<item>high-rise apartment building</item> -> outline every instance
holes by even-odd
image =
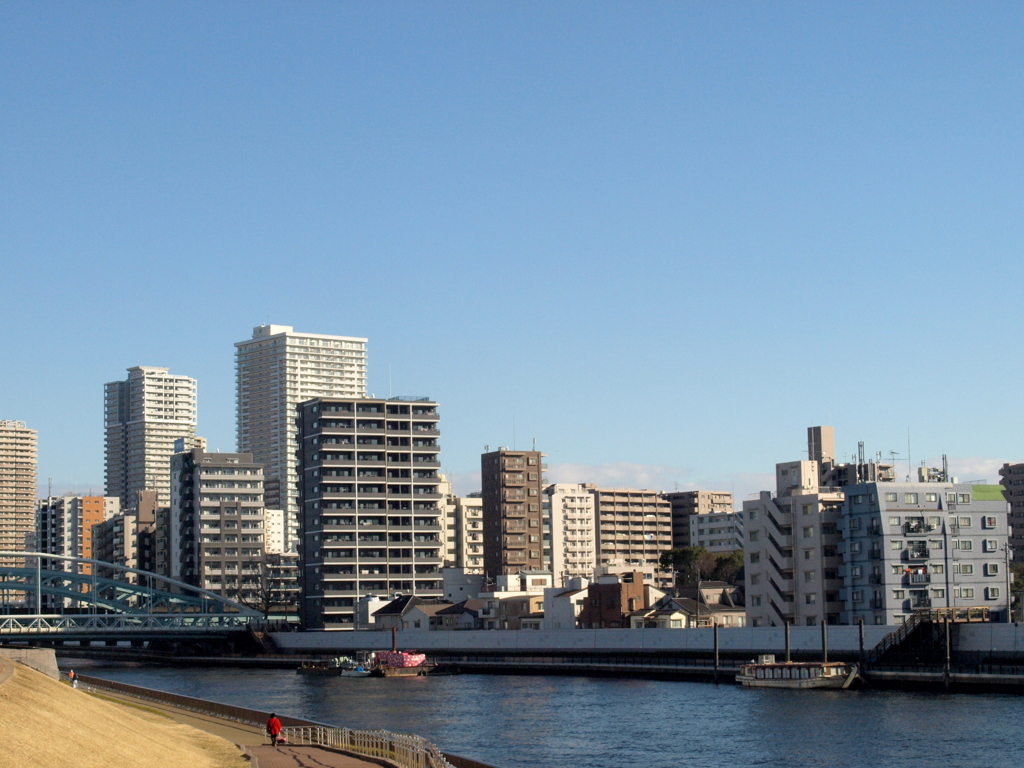
[[[156,567],[155,554],[156,491],[139,491],[134,503],[128,509],[93,526],[93,558],[122,566],[154,572]]]
[[[312,629],[354,629],[355,601],[366,595],[401,594],[433,597],[443,595],[443,518],[438,438],[440,434],[437,403],[425,398],[361,399],[351,398],[317,398],[301,404],[299,417],[301,530],[302,540],[299,550],[303,626]]]
[[[211,453],[197,448],[173,456],[171,465],[170,548],[169,564],[171,577],[249,605],[256,603],[264,586],[259,583],[265,572],[263,470],[250,453]]]
[[[596,510],[593,484],[552,484],[543,488],[542,505],[545,528],[545,553],[546,567],[553,573],[555,587],[562,586],[576,578],[592,579],[597,562]]]
[[[482,573],[483,565],[483,516],[482,499],[479,494],[462,497],[450,493],[444,501],[444,514],[447,536],[445,555],[445,567],[462,568],[471,573]]]
[[[285,510],[286,547],[293,549],[298,542],[298,492],[297,449],[295,421],[298,404],[319,397],[362,398],[366,396],[366,338],[297,333],[289,326],[265,325],[254,328],[252,338],[236,343],[236,372],[237,450],[252,453],[255,461],[264,466],[267,507]]]
[[[670,502],[657,491],[633,489],[598,488],[594,490],[596,516],[598,529],[599,567],[606,573],[643,572],[646,580],[655,584],[671,584],[671,574],[659,574],[659,561],[662,553],[672,548],[672,514]]]
[[[518,573],[524,570],[544,570],[543,543],[543,518],[541,493],[543,482],[543,454],[537,451],[517,451],[502,447],[497,451],[484,453],[481,460],[484,549],[484,572],[487,579],[496,580],[499,576]]]
[[[106,495],[119,497],[122,508],[128,509],[135,501],[139,491],[151,490],[156,492],[158,506],[166,506],[170,500],[170,461],[176,440],[184,439],[188,448],[194,444],[197,409],[196,380],[183,376],[169,374],[167,368],[139,366],[128,369],[128,380],[106,383],[105,388],[105,415]]]
[[[839,524],[844,497],[841,488],[820,485],[820,467],[818,461],[798,461],[778,464],[776,468],[776,495],[765,490],[757,499],[743,502],[746,538],[745,561],[746,597],[748,624],[752,626],[781,626],[786,623],[813,626],[827,619],[829,624],[838,624],[843,609],[840,592],[843,585],[839,571],[841,564]]]
[[[672,492],[665,494],[665,498],[670,502],[672,514],[672,548],[680,548],[690,546],[704,546],[713,551],[725,551],[742,548],[742,530],[736,531],[718,530],[725,528],[737,528],[740,524],[736,518],[732,493],[726,492],[697,490]],[[697,531],[715,528],[715,535],[707,534],[707,542],[697,541],[702,535]],[[709,515],[717,516],[724,515],[728,517],[715,517],[691,523],[692,517]],[[691,527],[698,529],[691,535]],[[717,543],[709,546],[711,539]],[[728,539],[728,545],[722,540]]]
[[[34,547],[37,487],[37,434],[35,430],[28,429],[23,421],[0,420],[0,552],[19,552]],[[20,558],[0,558],[0,566],[22,566],[25,562]]]
[[[995,620],[1005,620],[1007,604],[1007,506],[999,487],[950,483],[944,470],[920,473],[933,481],[896,484],[893,465],[864,460],[862,447],[855,463],[835,464],[831,427],[808,429],[809,460],[776,464],[776,493],[762,492],[757,500],[744,502],[746,540],[745,559],[747,617],[751,626],[811,625],[847,623],[900,624],[917,610],[942,607],[987,607]]]
[[[839,623],[901,624],[916,611],[943,608],[988,608],[991,621],[1006,621],[1010,587],[1007,542],[1007,505],[1000,486],[930,482],[922,483],[874,483],[846,486],[840,528],[844,561],[839,571],[844,581],[840,596],[844,606]]]

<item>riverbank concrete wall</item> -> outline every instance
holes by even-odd
[[[414,649],[425,652],[531,652],[617,652],[640,653],[671,652],[712,652],[714,648],[714,630],[710,629],[588,629],[566,630],[399,631],[397,640],[399,649]],[[385,650],[391,647],[391,632],[371,631],[318,631],[271,634],[276,644],[283,652],[340,653],[361,650]],[[719,628],[719,648],[721,653],[785,653],[785,629],[772,627]],[[860,646],[858,626],[835,626],[828,628],[828,648],[835,652],[857,652]],[[822,650],[821,627],[792,627],[791,632],[791,649],[795,652],[814,652]],[[870,649],[894,628],[886,626],[864,626],[864,647]]]
[[[1024,625],[1017,623],[1012,624],[998,623],[979,623],[975,624],[957,624],[957,635],[954,646],[957,651],[964,652],[989,653],[1017,655],[1024,655]]]

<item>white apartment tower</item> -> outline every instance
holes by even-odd
[[[105,384],[105,422],[106,496],[119,497],[122,510],[128,508],[136,501],[138,491],[151,490],[157,493],[157,506],[167,506],[170,502],[170,462],[176,440],[182,439],[190,446],[194,440],[197,412],[197,384],[195,379],[169,373],[167,368],[139,366],[128,369],[128,379]]]
[[[597,564],[596,519],[594,486],[589,484],[552,484],[543,489],[543,502],[545,558],[546,564],[553,574],[555,586],[562,586],[577,578],[591,579]]]
[[[34,538],[37,488],[37,432],[28,428],[22,421],[0,420],[0,551],[25,551],[30,539]],[[12,566],[23,565],[23,560],[0,558],[0,565]]]
[[[360,338],[295,332],[291,326],[265,325],[254,328],[252,339],[236,342],[237,451],[253,454],[254,461],[264,466],[266,502],[268,507],[283,510],[285,514],[285,549],[293,552],[298,540],[298,489],[296,423],[298,404],[319,397],[361,398],[366,396],[366,338]]]

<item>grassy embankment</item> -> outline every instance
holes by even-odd
[[[235,745],[223,739],[175,722],[164,716],[96,697],[69,687],[27,667],[14,663],[14,674],[0,686],[0,730],[3,742],[0,746],[0,768],[232,768],[241,768],[249,764]]]

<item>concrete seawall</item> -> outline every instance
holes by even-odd
[[[713,652],[715,632],[711,629],[581,629],[573,630],[402,631],[398,633],[398,648],[434,652],[588,652],[659,653]],[[391,633],[382,631],[322,631],[318,632],[273,633],[272,637],[283,652],[342,653],[359,650],[382,650],[391,648]],[[785,630],[777,627],[719,628],[719,649],[722,654],[783,653],[785,649]],[[828,645],[830,652],[851,653],[860,651],[859,626],[829,626]],[[792,627],[791,632],[791,647],[794,652],[821,652],[821,627]],[[884,626],[864,626],[865,648],[870,649],[896,627]]]

